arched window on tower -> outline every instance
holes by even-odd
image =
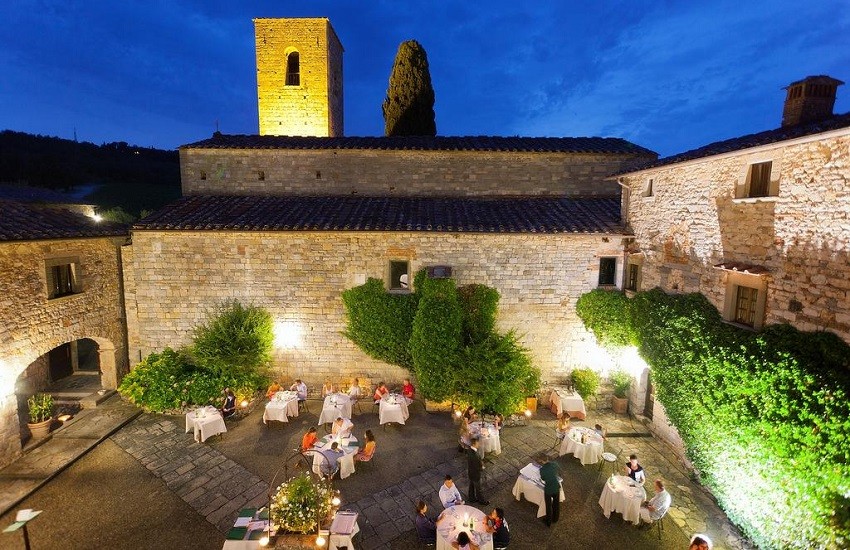
[[[296,50],[287,54],[286,69],[286,86],[300,86],[300,63],[299,54]]]

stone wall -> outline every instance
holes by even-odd
[[[324,18],[305,18],[271,19],[254,19],[256,45],[259,127],[259,135],[322,136],[343,136],[343,68],[342,64],[343,48],[328,20]],[[287,55],[294,51],[299,52],[300,68],[299,85],[286,85]]]
[[[294,345],[275,350],[274,368],[285,381],[299,376],[315,387],[328,377],[337,382],[348,383],[351,377],[360,377],[364,385],[382,379],[400,381],[407,371],[370,359],[340,333],[346,328],[341,293],[371,277],[387,279],[389,259],[409,259],[412,272],[429,265],[451,265],[458,284],[481,283],[495,287],[501,294],[498,322],[501,330],[516,328],[531,351],[546,380],[562,379],[573,366],[590,364],[596,346],[576,316],[574,306],[579,295],[597,286],[599,256],[621,256],[622,246],[620,236],[584,235],[506,235],[339,232],[187,232],[135,231],[131,255],[125,255],[127,280],[134,280],[134,294],[127,297],[130,332],[130,357],[136,358],[168,346],[177,347],[190,343],[192,329],[205,319],[205,311],[228,298],[267,307]]]
[[[15,385],[27,367],[56,346],[82,338],[90,338],[99,343],[104,385],[114,387],[126,367],[126,348],[120,265],[117,248],[125,239],[94,238],[84,239],[0,243],[0,467],[12,460],[21,450]],[[70,296],[48,300],[45,262],[52,258],[77,258],[81,269],[82,292]],[[24,386],[43,385],[35,380],[25,380]]]
[[[204,149],[183,147],[180,151],[181,175],[183,194],[288,195],[323,195],[406,196],[547,195],[597,197],[618,197],[621,191],[615,181],[605,179],[637,156],[622,154],[600,154],[460,151],[226,149]]]
[[[624,179],[631,189],[624,205],[636,237],[634,248],[642,253],[642,289],[658,286],[672,292],[702,292],[723,312],[731,283],[738,277],[753,277],[712,267],[725,261],[766,267],[767,274],[759,278],[766,283],[765,323],[788,322],[802,330],[830,330],[850,342],[850,219],[847,212],[850,201],[850,129],[817,136],[659,168],[628,175]],[[746,181],[749,164],[772,160],[772,186],[778,190],[777,196],[757,199],[735,198]],[[653,179],[653,196],[644,197],[648,179]]]

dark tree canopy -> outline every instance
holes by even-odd
[[[433,108],[435,100],[426,52],[416,40],[409,40],[400,44],[394,63],[385,100],[383,104],[383,114],[385,122],[385,136],[436,136],[435,112]]]

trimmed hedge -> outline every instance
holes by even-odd
[[[272,316],[266,309],[254,306],[244,306],[236,301],[229,301],[221,304],[209,313],[205,323],[195,328],[193,342],[190,351],[197,365],[224,374],[236,370],[248,373],[267,368],[270,361],[274,337]]]
[[[715,307],[702,294],[670,295],[656,289],[638,293],[630,302],[602,295],[600,290],[583,296],[584,301],[600,301],[584,311],[624,303],[624,310],[608,328],[617,335],[630,334],[651,369],[658,398],[681,437],[702,483],[710,488],[731,520],[762,548],[846,548],[850,541],[850,346],[835,335],[824,332],[804,333],[788,325],[772,325],[757,333],[726,324]],[[590,315],[588,328],[605,333],[605,325]]]

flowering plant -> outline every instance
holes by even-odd
[[[315,530],[318,520],[327,518],[330,514],[332,509],[332,493],[330,487],[321,480],[315,480],[307,474],[302,474],[280,485],[272,499],[271,515],[273,522],[285,531],[299,533],[308,533]]]

